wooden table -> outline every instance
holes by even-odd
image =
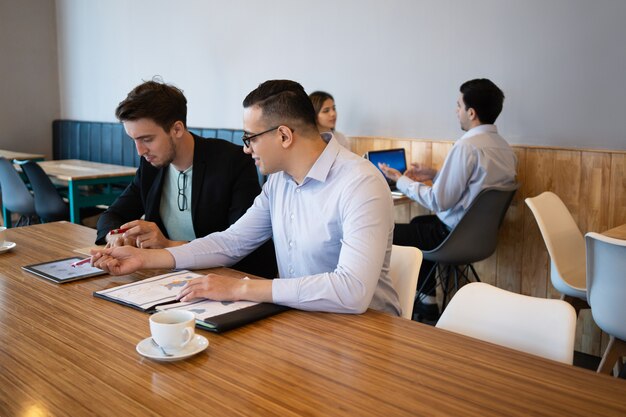
[[[45,159],[45,155],[41,154],[28,153],[11,151],[2,149],[0,149],[0,157],[4,157],[5,159],[12,160],[16,159],[19,160],[27,160],[42,161]]]
[[[623,224],[623,225],[613,228],[602,233],[603,234],[607,236],[612,237],[617,239],[626,240],[626,224]]]
[[[121,189],[113,187],[113,184],[127,184],[131,182],[137,169],[132,167],[100,163],[96,162],[79,160],[54,160],[39,162],[39,164],[55,183],[67,186],[70,212],[70,220],[74,223],[80,223],[80,208],[98,205],[110,205],[121,193]],[[99,186],[103,188],[97,192],[82,193],[80,188],[85,186]]]
[[[59,222],[7,230],[7,239],[18,244],[12,251],[0,254],[0,415],[141,416],[145,415],[186,416],[274,415],[279,416],[403,416],[428,415],[481,416],[549,415],[572,416],[626,416],[626,381],[524,354],[418,323],[372,311],[359,316],[289,311],[218,336],[198,329],[211,342],[207,351],[183,361],[162,363],[143,358],[134,350],[137,343],[149,335],[148,315],[92,296],[92,292],[165,271],[154,271],[122,277],[103,276],[58,286],[23,271],[19,266],[73,255],[72,249],[93,244],[95,231],[73,223]]]

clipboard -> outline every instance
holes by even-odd
[[[270,303],[259,303],[247,301],[224,302],[204,299],[195,300],[191,302],[178,302],[177,296],[181,288],[187,281],[202,275],[186,270],[180,270],[116,287],[93,292],[94,296],[145,312],[152,313],[165,310],[178,309],[192,311],[196,317],[196,326],[202,329],[218,333],[226,331],[279,313],[290,308]]]
[[[170,304],[155,307],[157,311],[176,310],[184,310],[193,312],[196,316],[196,327],[216,333],[220,333],[243,326],[250,323],[275,315],[289,309],[288,307],[271,303],[237,302],[226,302],[231,306],[239,306],[242,307],[222,314],[213,315],[209,312],[204,314],[199,312],[203,306],[222,303],[217,301],[207,300],[198,300],[193,302]]]
[[[87,264],[76,267],[70,266],[73,263],[84,259],[80,257],[70,257],[67,258],[22,266],[22,269],[26,271],[59,284],[78,280],[105,274],[107,273],[100,269]]]

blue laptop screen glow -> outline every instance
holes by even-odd
[[[398,149],[394,149],[375,151],[368,151],[367,157],[378,169],[378,163],[385,163],[391,167],[396,169],[402,173],[403,175],[407,168],[406,163],[405,150],[402,148]]]

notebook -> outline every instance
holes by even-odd
[[[403,174],[407,169],[405,150],[404,148],[399,148],[397,149],[392,149],[371,151],[367,152],[366,157],[372,163],[379,169],[378,163],[384,163],[393,168],[399,171]],[[396,190],[395,182],[386,178],[391,190]]]

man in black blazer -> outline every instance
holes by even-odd
[[[112,246],[130,245],[145,248],[162,248],[180,245],[199,237],[226,229],[247,211],[260,191],[257,174],[253,160],[242,152],[241,147],[220,139],[205,139],[188,132],[186,125],[186,99],[178,88],[156,81],[148,81],[134,88],[116,110],[116,116],[122,122],[127,133],[134,141],[138,153],[142,158],[134,180],[110,207],[101,215],[97,225],[97,243]],[[274,248],[271,240],[235,265],[235,269],[269,278],[275,277],[277,272]]]

